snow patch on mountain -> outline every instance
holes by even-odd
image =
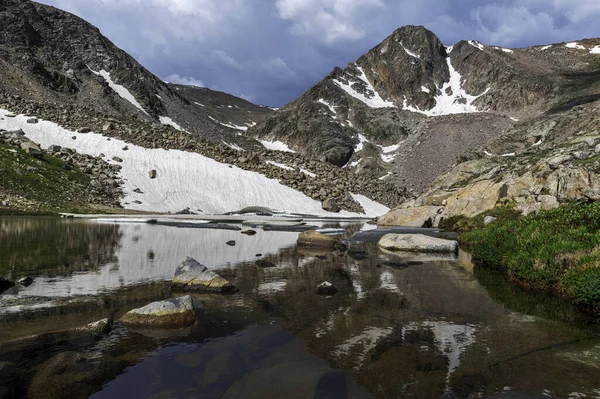
[[[477,41],[471,40],[469,40],[468,43],[474,47],[477,48],[482,51],[484,50],[485,46],[481,43]]]
[[[600,54],[600,45],[594,47],[588,51],[592,54]]]
[[[450,57],[446,59],[450,75],[450,79],[442,87],[438,87],[439,94],[435,96],[436,105],[429,110],[423,110],[408,104],[408,100],[404,97],[403,109],[408,111],[420,113],[429,116],[436,116],[453,114],[470,113],[479,112],[473,102],[480,97],[488,93],[489,88],[479,95],[471,95],[467,93],[462,86],[462,82],[463,78],[460,74],[452,65]]]
[[[409,50],[400,42],[400,44],[405,52],[412,57],[416,58],[420,60],[422,58],[419,55]]]
[[[292,167],[290,167],[284,164],[273,161],[267,160],[265,163],[278,167],[282,169],[293,171],[296,170]]]
[[[8,119],[9,111],[0,109],[0,129],[11,131],[21,129],[29,139],[37,143],[43,148],[56,145],[75,149],[79,153],[95,156],[104,154],[106,162],[117,163],[111,159],[116,156],[122,159],[120,177],[124,182],[122,186],[125,197],[121,204],[128,209],[157,212],[173,212],[188,208],[206,214],[220,214],[252,206],[261,206],[290,213],[301,213],[319,216],[354,217],[361,216],[374,217],[384,214],[387,208],[363,196],[355,197],[365,209],[366,214],[362,215],[345,211],[335,214],[324,211],[321,207],[321,203],[300,192],[258,173],[244,170],[237,167],[218,162],[201,154],[177,150],[149,149],[95,133],[83,134],[66,129],[53,122],[41,120],[36,124],[26,123],[30,116],[20,115]],[[152,170],[156,170],[156,178],[151,179],[147,173]]]
[[[393,102],[384,100],[377,92],[369,81],[361,67],[355,64],[356,68],[360,71],[361,75],[355,78],[359,79],[355,81],[348,79],[348,83],[344,83],[337,79],[333,79],[334,83],[348,94],[364,103],[371,108],[386,108],[395,106]],[[359,92],[352,87],[357,84],[363,87],[363,90],[366,94]]]
[[[247,131],[249,127],[245,126],[240,126],[230,123],[232,122],[226,123],[221,122],[214,118],[210,116],[208,116],[212,121],[226,127],[237,130],[243,131]]]
[[[275,141],[259,140],[259,141],[266,149],[275,151],[279,151],[295,153],[295,151],[290,148],[287,144],[279,140]]]
[[[245,150],[237,145],[225,142],[226,141],[222,141],[222,143],[234,150],[239,151],[243,151]]]
[[[585,50],[586,48],[582,45],[581,45],[577,42],[575,42],[565,43],[565,47],[573,49]]]
[[[148,114],[141,105],[129,91],[123,86],[115,83],[111,78],[110,73],[104,70],[98,71],[91,70],[88,65],[88,69],[95,75],[103,77],[108,84],[111,89],[117,93],[120,97],[124,99],[130,103],[145,114],[148,115]]]
[[[159,119],[159,120],[161,124],[170,126],[180,131],[185,131],[182,127],[175,122],[169,117],[164,116],[160,116]]]
[[[335,110],[334,106],[333,106],[325,100],[322,98],[317,101],[317,102],[322,104],[326,106],[334,116],[338,114],[337,113]]]
[[[539,48],[542,51],[544,51],[551,48],[553,46],[551,45],[546,45]]]

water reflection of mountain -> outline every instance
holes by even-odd
[[[166,284],[159,290],[149,280],[169,280],[181,257],[190,255],[232,279],[241,291],[233,296],[194,295],[198,321],[194,327],[171,336],[144,331],[113,333],[93,347],[95,358],[109,364],[121,355],[109,347],[130,348],[132,360],[119,362],[119,367],[130,366],[127,373],[101,376],[105,389],[96,397],[110,397],[136,386],[149,372],[156,376],[154,384],[145,385],[143,393],[149,396],[175,392],[182,386],[190,396],[214,397],[272,393],[292,398],[295,392],[322,394],[324,384],[334,378],[339,392],[364,393],[364,388],[378,397],[476,397],[510,390],[538,394],[546,391],[563,398],[575,392],[592,396],[599,387],[600,358],[593,358],[600,345],[598,335],[561,322],[545,311],[546,319],[523,314],[495,299],[508,295],[499,284],[490,296],[491,281],[486,279],[483,287],[472,268],[463,268],[453,259],[400,256],[379,251],[375,244],[353,243],[349,253],[304,250],[295,247],[296,233],[260,232],[251,238],[234,231],[177,228],[161,226],[126,224],[118,226],[119,241],[113,264],[102,265],[91,273],[76,273],[62,280],[48,281],[40,295],[95,294],[103,299],[88,307],[78,307],[82,320],[91,321],[101,308],[107,314],[116,313],[117,317],[128,309],[171,295]],[[316,285],[326,280],[332,282],[340,292],[330,298],[315,294]],[[253,264],[259,252],[276,267],[266,268]],[[225,241],[236,239],[235,247],[226,246]],[[21,291],[28,296],[36,291]]]
[[[82,272],[91,270],[101,265],[115,261],[114,251],[122,236],[117,225],[103,225],[75,220],[66,220],[55,218],[0,217],[0,276],[11,279],[16,279],[29,275],[37,275],[42,273],[54,276],[66,275],[76,272]]]
[[[143,224],[105,224],[87,223],[88,226],[94,226],[99,235],[108,230],[119,236],[113,257],[107,262],[100,262],[95,265],[93,272],[72,273],[67,278],[57,279],[52,276],[43,276],[37,279],[33,285],[20,291],[20,295],[58,297],[67,297],[81,295],[90,295],[118,289],[127,286],[146,283],[151,281],[172,279],[174,270],[185,256],[192,256],[204,265],[212,268],[232,266],[240,262],[257,259],[257,254],[273,254],[283,247],[295,245],[297,233],[276,232],[272,233],[259,232],[256,236],[246,236],[237,231],[182,228]],[[225,243],[234,239],[237,244],[233,247]],[[104,237],[103,242],[111,241]],[[90,260],[94,259],[90,252]]]

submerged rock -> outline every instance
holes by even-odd
[[[317,294],[322,295],[333,295],[338,292],[338,291],[335,286],[331,283],[327,281],[325,281],[317,286],[316,290]]]
[[[314,230],[304,232],[300,233],[297,242],[298,246],[313,246],[325,248],[329,248],[333,249],[337,242],[337,240],[331,237],[318,232]]]
[[[270,268],[275,267],[277,266],[273,263],[269,261],[261,259],[260,259],[256,261],[255,264],[256,265],[263,268]]]
[[[420,234],[387,234],[379,240],[378,246],[384,249],[392,251],[421,252],[450,253],[456,253],[458,250],[458,242],[456,241],[440,239]]]
[[[228,242],[227,240],[226,245],[230,246],[234,246],[236,245],[236,241],[235,240],[231,240],[229,241]]]
[[[108,334],[112,327],[112,318],[107,318],[94,322],[75,329],[78,331],[89,332],[95,334]]]
[[[34,280],[30,277],[29,276],[22,278],[18,280],[18,283],[23,286],[27,287],[31,285],[32,284]]]
[[[243,231],[240,233],[250,236],[252,236],[258,233],[254,230],[250,229],[248,230]]]
[[[121,322],[127,325],[155,327],[172,328],[187,326],[194,324],[196,319],[191,296],[188,295],[183,297],[169,299],[151,303],[141,308],[131,310],[121,317]]]
[[[237,290],[235,286],[228,281],[217,274],[211,271],[205,266],[199,263],[194,258],[186,257],[181,264],[177,268],[172,283],[173,290],[190,291],[196,291],[217,292],[222,293],[229,292],[233,292]]]

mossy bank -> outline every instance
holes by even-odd
[[[492,267],[503,271],[511,281],[531,289],[553,292],[569,300],[577,306],[593,313],[600,314],[600,202],[589,204],[569,204],[558,208],[519,218],[502,217],[485,226],[473,221],[470,226],[477,229],[461,234],[460,243],[471,251],[479,267]],[[466,221],[461,221],[461,226],[465,225]]]

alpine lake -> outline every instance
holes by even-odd
[[[208,226],[177,219],[169,223],[149,223],[134,219],[90,219],[38,217],[0,217],[0,277],[16,283],[0,294],[0,398],[406,398],[600,398],[600,320],[584,314],[559,299],[523,291],[495,271],[473,265],[468,254],[438,256],[383,252],[377,246],[378,239],[390,230],[377,229],[363,220],[302,220],[347,244],[347,251],[297,247],[298,230],[293,228],[264,229],[247,215],[248,221],[232,220]],[[187,255],[229,280],[239,289],[235,294],[192,294],[196,322],[192,327],[173,329],[130,329],[118,321],[126,311],[185,294],[170,290],[174,271]],[[115,321],[108,333],[89,332],[80,328],[107,317]],[[432,229],[397,229],[393,232],[414,232],[452,238],[451,234]],[[318,295],[315,288],[326,280],[339,290],[335,295]],[[254,228],[256,235],[242,235],[240,229]]]

